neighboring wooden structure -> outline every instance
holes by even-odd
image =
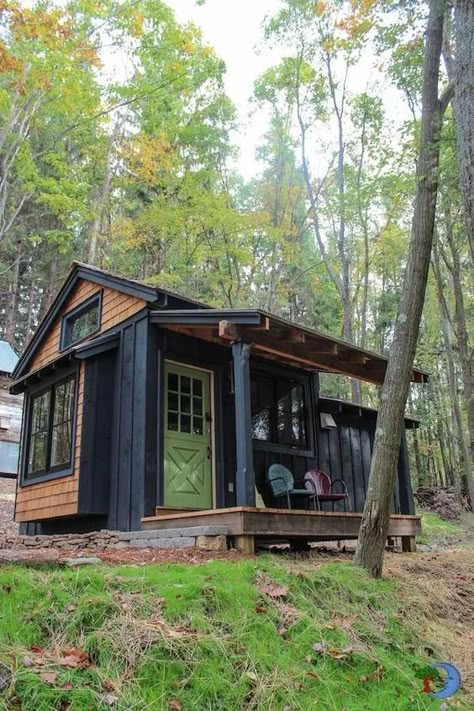
[[[0,478],[16,478],[18,465],[19,445],[21,429],[23,396],[19,395],[14,395],[9,392],[11,381],[11,375],[18,361],[18,356],[7,342],[0,340]]]
[[[377,412],[363,407],[319,397],[319,372],[340,373],[382,384],[387,360],[376,354],[255,309],[213,309],[196,301],[88,266],[76,263],[15,369],[12,393],[25,393],[25,413],[15,518],[26,533],[92,530],[99,528],[130,530],[142,528],[144,519],[177,511],[255,508],[256,489],[268,507],[272,504],[265,489],[265,473],[270,463],[285,463],[300,481],[307,469],[320,467],[346,483],[356,513],[363,509]],[[394,492],[393,513],[412,516],[414,512],[405,443],[402,442],[398,479]],[[338,537],[327,519],[311,517],[312,522],[325,520],[330,537]],[[414,369],[413,381],[423,383],[427,374]],[[305,520],[290,516],[282,531]],[[417,427],[416,421],[406,419],[406,427]]]

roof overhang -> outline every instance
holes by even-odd
[[[385,375],[388,359],[378,354],[358,347],[328,335],[257,309],[209,309],[203,312],[189,309],[170,310],[150,311],[151,322],[168,329],[220,344],[229,344],[238,341],[251,343],[255,355],[266,359],[299,366],[304,369],[345,375],[379,385],[383,383]],[[425,383],[428,379],[428,373],[419,369],[413,369],[410,380],[417,383]]]
[[[72,362],[82,361],[102,354],[118,347],[120,342],[120,333],[114,331],[73,347],[61,353],[58,357],[37,369],[29,372],[18,378],[11,384],[9,389],[12,394],[18,394],[24,392],[28,385],[34,384],[39,382],[45,378],[50,376],[55,372],[70,366]]]

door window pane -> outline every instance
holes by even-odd
[[[169,390],[177,392],[179,388],[178,385],[178,375],[174,373],[169,373],[168,376],[168,390]]]
[[[185,376],[181,376],[181,392],[184,393],[190,394],[191,392],[191,380],[189,377]]]
[[[203,434],[203,418],[201,417],[194,416],[193,419],[193,434],[202,436]]]
[[[193,394],[196,396],[202,397],[202,381],[199,379],[193,379]]]
[[[191,413],[191,398],[189,395],[183,394],[181,396],[181,412],[187,414]]]
[[[168,409],[172,411],[176,412],[179,410],[178,399],[178,394],[176,393],[171,393],[171,391],[168,395]]]
[[[180,431],[183,433],[190,433],[191,431],[191,417],[188,415],[183,415],[182,413],[180,420]]]
[[[193,414],[196,415],[202,415],[202,399],[200,398],[194,397],[193,400]]]
[[[174,431],[178,431],[178,417],[179,417],[178,413],[172,412],[168,412],[168,430]]]

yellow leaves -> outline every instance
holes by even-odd
[[[182,49],[184,53],[188,55],[192,55],[195,51],[195,46],[193,42],[186,40],[185,40],[182,45]]]
[[[127,157],[130,162],[132,171],[135,177],[151,185],[155,184],[161,172],[170,170],[175,166],[177,158],[169,141],[164,134],[154,137],[141,134],[131,141],[128,152],[125,151]]]
[[[21,60],[11,55],[7,50],[6,46],[0,41],[0,73],[20,73],[23,68],[23,64]]]
[[[316,15],[316,16],[321,17],[329,11],[328,2],[325,0],[320,0],[314,4],[314,11]]]
[[[2,1],[0,5],[0,11],[8,13],[9,30],[17,41],[24,41],[41,40],[46,46],[51,47],[58,43],[72,36],[72,24],[71,19],[67,13],[60,9],[42,10],[38,8],[31,9],[23,7],[17,2],[10,2]]]

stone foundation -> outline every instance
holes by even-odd
[[[42,535],[30,536],[25,535],[7,536],[0,542],[0,549],[17,550],[49,549],[82,550],[93,551],[109,549],[144,548],[191,548],[196,547],[204,550],[217,551],[227,550],[227,539],[224,528],[216,526],[203,526],[171,530],[159,530],[124,532],[105,530],[81,534]]]

